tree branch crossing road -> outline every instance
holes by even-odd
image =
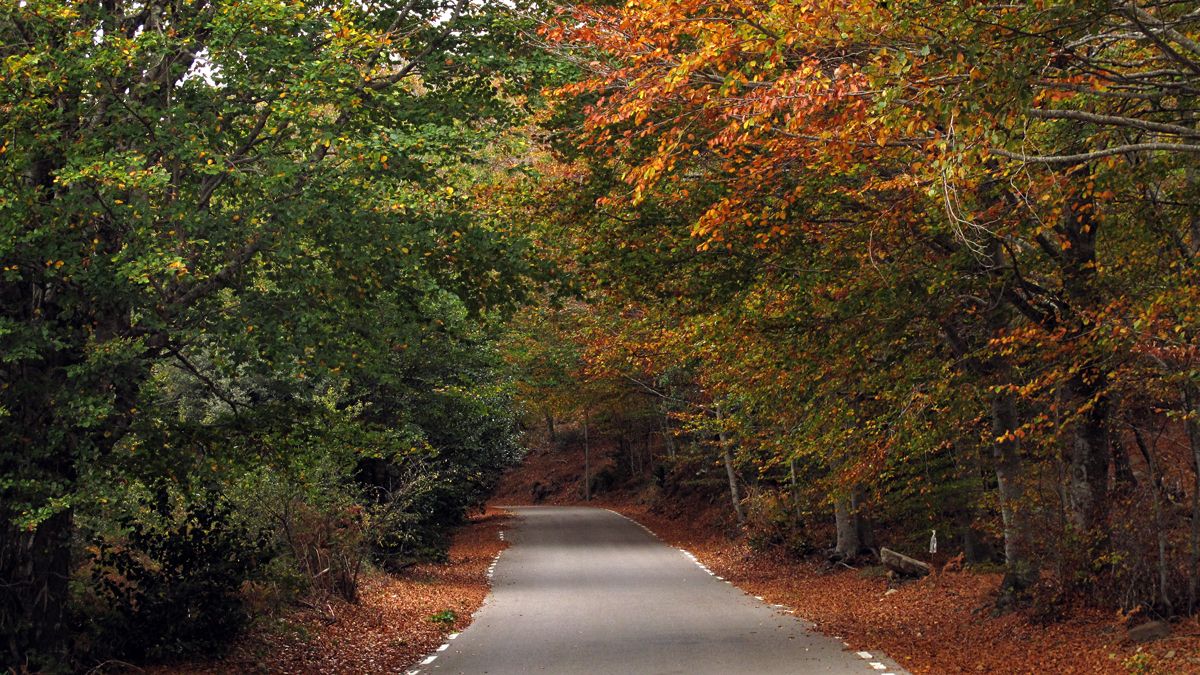
[[[572,674],[775,674],[828,673],[861,675],[904,672],[894,663],[878,654],[846,651],[841,641],[811,631],[809,625],[778,608],[774,608],[719,580],[680,550],[667,546],[633,521],[605,509],[578,507],[511,507],[517,524],[504,535],[512,545],[500,557],[494,573],[492,594],[466,630],[409,672],[511,675],[533,673]]]

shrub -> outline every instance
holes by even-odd
[[[90,574],[95,590],[107,611],[96,618],[97,649],[130,658],[164,659],[220,651],[243,626],[247,618],[239,590],[264,560],[262,541],[231,525],[228,506],[210,494],[186,506],[175,516],[164,493],[149,510],[159,523],[125,517],[121,523],[129,532],[124,540],[105,539],[93,546]]]

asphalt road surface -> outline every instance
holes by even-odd
[[[533,673],[572,674],[769,674],[828,673],[864,675],[903,672],[894,662],[875,652],[848,652],[840,640],[812,632],[804,622],[745,593],[713,576],[680,550],[667,546],[634,522],[605,509],[572,507],[511,507],[517,518],[505,535],[511,546],[502,554],[495,569],[492,594],[466,630],[409,672],[511,675]]]

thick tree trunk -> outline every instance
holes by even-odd
[[[864,548],[872,548],[874,544],[873,526],[865,511],[865,500],[862,487],[855,484],[851,489],[849,495],[835,500],[835,524],[837,539],[834,550],[835,556],[845,559],[856,558]]]
[[[1162,477],[1154,454],[1150,451],[1137,425],[1131,423],[1136,443],[1149,470],[1154,526],[1156,532],[1158,581],[1160,599],[1168,616],[1173,613],[1173,603],[1171,598],[1167,557],[1167,531],[1164,525],[1162,510]]]
[[[1109,501],[1109,468],[1111,457],[1108,414],[1109,408],[1106,394],[1107,376],[1100,364],[1087,360],[1086,342],[1080,338],[1088,333],[1092,325],[1088,311],[1100,304],[1096,243],[1101,224],[1094,199],[1088,192],[1073,196],[1064,212],[1061,229],[1071,244],[1062,251],[1063,287],[1070,302],[1068,315],[1071,326],[1067,339],[1080,340],[1082,366],[1067,383],[1070,400],[1081,412],[1073,426],[1067,453],[1067,489],[1069,520],[1076,531],[1096,542],[1106,535]],[[1088,178],[1090,168],[1070,169],[1081,173],[1076,178]]]
[[[992,434],[994,439],[992,447],[1003,525],[1006,574],[1001,587],[1002,600],[1009,602],[1017,600],[1037,579],[1038,571],[1030,550],[1032,528],[1029,516],[1030,505],[1026,497],[1026,479],[1018,439],[1013,433],[1019,426],[1014,402],[1011,396],[999,393],[991,400]]]
[[[1104,376],[1092,369],[1086,369],[1071,380],[1069,387],[1072,399],[1086,408],[1073,427],[1067,456],[1068,480],[1067,493],[1070,523],[1079,533],[1092,536],[1101,534],[1108,517],[1110,484],[1109,471],[1111,452],[1109,437],[1107,400],[1101,392],[1104,385]]]
[[[1131,465],[1129,451],[1121,440],[1119,433],[1110,433],[1110,439],[1114,471],[1115,489],[1121,494],[1128,494],[1136,489],[1138,482]]]
[[[835,510],[836,543],[834,550],[835,556],[842,559],[854,559],[862,547],[859,528],[852,498],[848,495],[837,499],[834,504]]]

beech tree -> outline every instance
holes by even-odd
[[[952,503],[975,490],[972,466],[991,471],[1005,537],[1009,590],[1018,596],[1036,580],[1047,547],[1068,551],[1090,585],[1115,544],[1113,476],[1131,477],[1125,412],[1147,402],[1185,432],[1194,428],[1193,374],[1175,368],[1191,359],[1191,295],[1194,134],[1189,102],[1197,18],[1176,3],[1044,3],[999,7],[966,3],[836,1],[762,4],[683,1],[568,7],[542,31],[550,46],[581,71],[579,81],[559,90],[561,104],[584,114],[575,141],[587,150],[603,193],[594,238],[657,227],[665,210],[688,223],[671,241],[704,256],[739,290],[687,308],[705,316],[706,335],[679,336],[694,348],[723,336],[730,348],[703,352],[702,377],[767,404],[747,412],[746,425],[765,437],[785,435],[799,447],[776,453],[819,457],[836,502],[867,484],[876,508],[916,498],[896,483],[913,457],[946,456],[968,474],[942,497]],[[784,353],[762,377],[744,377],[769,362],[752,358],[756,339]],[[1058,511],[1068,525],[1060,542],[1036,540]],[[1183,564],[1159,562],[1191,580],[1197,576],[1195,544]],[[1043,487],[1060,479],[1049,468],[1062,472],[1058,508],[1046,505]],[[1182,387],[1169,394],[1158,387],[1170,380]],[[1171,359],[1148,356],[1165,348]]]
[[[222,378],[248,363],[284,383],[353,381],[377,393],[413,386],[398,363],[409,349],[430,363],[440,334],[476,342],[469,324],[516,302],[529,271],[518,240],[475,214],[458,165],[489,142],[482,121],[495,125],[519,112],[502,86],[522,86],[519,73],[499,76],[500,38],[482,43],[479,36],[500,24],[490,8],[462,1],[336,3],[259,1],[230,3],[11,1],[0,6],[0,431],[0,626],[8,666],[37,668],[62,657],[78,482],[82,475],[109,461],[137,426],[151,376],[166,363],[186,374],[229,414],[253,403],[224,387]],[[481,397],[470,414],[504,416]]]

